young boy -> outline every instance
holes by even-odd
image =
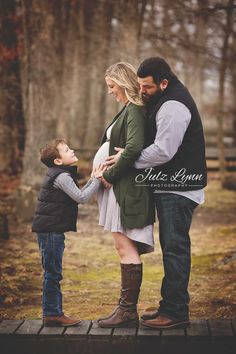
[[[60,281],[62,278],[62,259],[65,245],[64,244],[65,237],[63,232],[72,231],[76,231],[76,225],[78,208],[78,204],[87,202],[92,195],[97,191],[100,183],[99,181],[105,168],[100,166],[93,171],[93,176],[81,190],[77,184],[77,166],[70,166],[78,160],[73,150],[71,150],[63,139],[54,139],[48,143],[45,147],[40,150],[40,159],[48,168],[48,170],[39,193],[38,200],[32,227],[32,231],[37,233],[39,247],[42,257],[42,265],[44,270],[43,293],[43,322],[44,326],[72,326],[79,323],[81,319],[71,318],[64,315],[62,308],[62,294],[60,288]]]

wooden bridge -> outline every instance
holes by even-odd
[[[60,327],[43,327],[41,320],[3,320],[0,324],[0,353],[3,354],[212,354],[236,354],[236,320],[217,319],[215,320],[196,320],[192,321],[190,326],[186,329],[165,330],[147,329],[140,324],[137,328],[127,328],[105,329],[100,328],[96,323],[88,320],[83,321],[80,325],[73,327],[66,328]]]

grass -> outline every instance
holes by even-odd
[[[206,191],[206,203],[197,208],[191,231],[192,249],[192,269],[189,289],[191,297],[190,312],[192,318],[230,318],[235,317],[235,276],[236,272],[235,247],[236,222],[235,218],[236,208],[236,192],[223,190],[217,180],[211,180]],[[98,219],[96,202],[79,207],[80,213],[77,233],[67,233],[62,288],[64,299],[64,309],[66,313],[86,319],[94,319],[111,311],[116,304],[119,297],[119,284],[120,280],[119,260],[114,250],[111,235],[97,226]],[[10,226],[11,238],[7,241],[1,241],[0,248],[1,266],[0,307],[0,318],[39,318],[41,314],[41,299],[42,273],[37,243],[35,237],[31,232],[29,224],[17,224],[13,219]],[[160,299],[161,280],[163,276],[162,257],[158,240],[157,226],[155,232],[156,249],[154,253],[143,256],[144,270],[144,278],[140,295],[139,308],[140,312],[148,306],[157,304]]]

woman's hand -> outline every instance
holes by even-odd
[[[103,185],[106,190],[110,189],[112,187],[112,183],[111,185],[110,183],[106,181],[104,177],[103,178],[102,176],[101,181]]]
[[[102,163],[95,167],[94,168],[92,172],[91,177],[94,177],[98,179],[102,179],[103,172],[107,170],[107,168],[106,164]]]
[[[107,157],[105,161],[106,166],[111,166],[117,162],[119,160],[120,156],[125,149],[123,148],[116,147],[114,148],[117,152],[117,154],[113,155]]]

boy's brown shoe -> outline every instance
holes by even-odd
[[[47,316],[43,318],[43,325],[46,327],[62,327],[60,326],[66,327],[73,326],[78,324],[82,321],[80,319],[76,319],[63,315],[61,316]]]

